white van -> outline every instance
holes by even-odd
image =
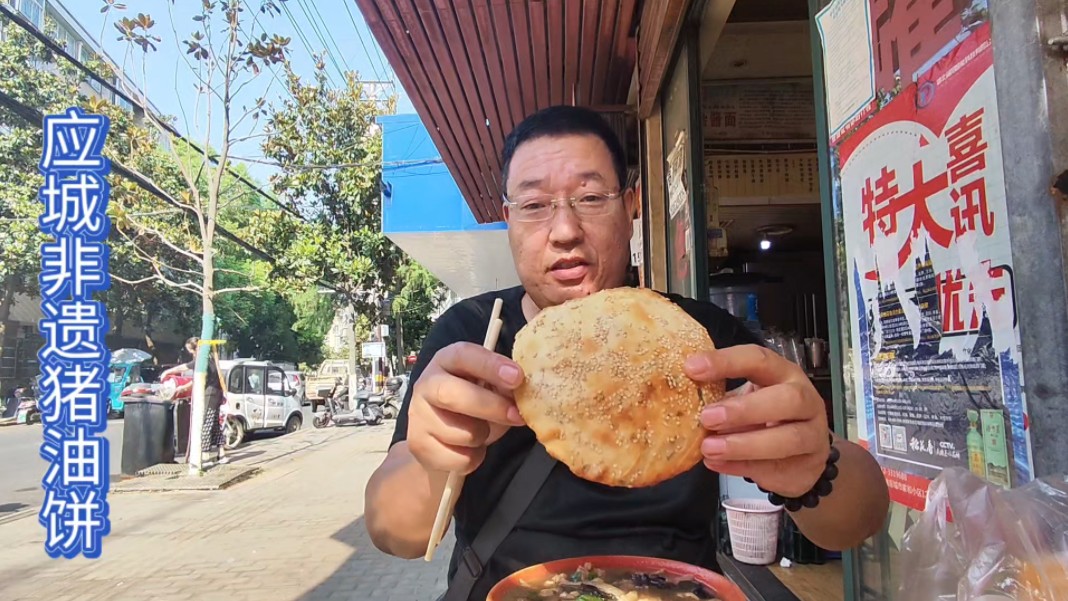
[[[291,433],[301,429],[303,419],[301,401],[281,366],[267,361],[242,360],[230,365],[226,377],[226,400],[222,412],[226,417],[225,424],[226,446],[230,449],[241,444],[250,432],[267,429],[280,430]]]

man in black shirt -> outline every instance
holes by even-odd
[[[387,458],[366,488],[366,523],[374,544],[385,552],[410,559],[424,555],[448,471],[468,474],[454,514],[457,543],[448,572],[453,583],[464,551],[472,544],[531,449],[540,444],[518,415],[511,393],[522,380],[522,371],[510,358],[515,335],[540,309],[602,290],[626,285],[632,223],[636,200],[634,190],[626,189],[623,151],[612,130],[596,113],[575,107],[554,107],[528,117],[507,138],[502,162],[510,245],[522,286],[468,299],[452,307],[436,321],[419,355]],[[690,357],[685,368],[694,381],[729,380],[730,398],[705,409],[700,420],[709,433],[701,446],[705,461],[682,475],[652,487],[633,489],[607,487],[580,479],[562,465],[555,466],[521,517],[490,557],[479,557],[483,567],[467,599],[482,601],[493,584],[515,570],[543,561],[584,555],[625,554],[663,557],[716,568],[710,525],[719,513],[718,475],[748,476],[763,488],[790,499],[802,496],[819,481],[831,452],[824,402],[799,367],[768,350],[732,315],[709,303],[666,295],[707,328],[719,351]],[[848,549],[876,532],[885,518],[889,498],[882,474],[870,454],[845,440],[834,440],[840,456],[834,490],[815,507],[792,512],[795,522],[811,540],[828,549]],[[495,353],[481,348],[495,297],[503,299],[503,326]]]

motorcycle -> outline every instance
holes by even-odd
[[[16,423],[21,424],[33,424],[41,421],[41,414],[38,405],[36,390],[26,387],[17,389],[14,393],[15,400],[19,403],[16,414]]]
[[[379,424],[386,418],[382,408],[384,401],[382,395],[373,395],[366,389],[357,390],[355,407],[351,407],[349,388],[338,379],[327,396],[324,405],[324,411],[317,413],[312,422],[314,427],[321,428],[332,426],[344,426],[353,425],[358,426]]]
[[[383,396],[383,411],[385,419],[396,419],[400,412],[401,406],[403,401],[405,380],[399,377],[392,377],[386,380],[385,387],[385,392]]]

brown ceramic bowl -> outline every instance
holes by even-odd
[[[507,593],[520,586],[520,581],[533,582],[541,582],[558,573],[566,573],[576,571],[582,564],[590,563],[594,568],[607,569],[620,569],[638,572],[661,572],[670,577],[687,577],[705,586],[715,593],[723,601],[748,601],[743,592],[726,577],[703,568],[680,562],[657,558],[634,556],[590,556],[558,560],[528,567],[516,572],[497,583],[487,596],[487,601],[502,601]]]

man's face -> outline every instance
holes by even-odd
[[[560,202],[550,219],[538,222],[517,221],[507,205],[505,209],[510,245],[518,274],[527,292],[538,307],[543,308],[624,284],[629,263],[629,249],[635,200],[633,190],[627,190],[622,197],[611,199],[604,215],[578,216],[572,207]],[[519,202],[532,195],[550,195],[556,199],[576,197],[586,193],[614,193],[620,191],[621,184],[618,180],[608,148],[598,137],[589,135],[571,135],[556,137],[543,137],[523,143],[515,151],[508,171],[507,192],[510,201]]]

